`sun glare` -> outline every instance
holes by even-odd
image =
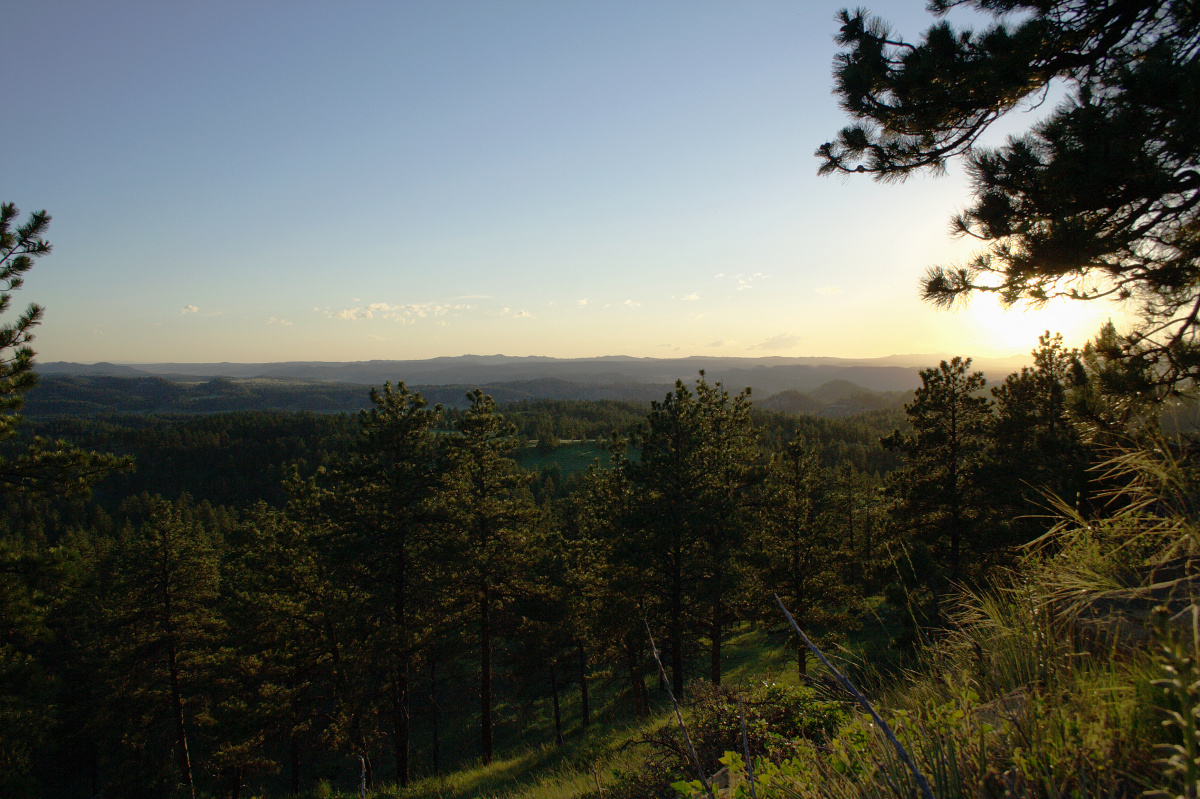
[[[1120,326],[1123,316],[1116,307],[1100,303],[1058,300],[1036,309],[1021,304],[1005,310],[993,296],[976,299],[965,312],[972,326],[977,345],[991,348],[997,356],[1022,353],[1035,348],[1039,335],[1047,331],[1063,334],[1066,345],[1080,347],[1095,335],[1101,326],[1111,319]]]

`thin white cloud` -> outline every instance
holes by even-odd
[[[816,293],[823,295],[833,295],[841,293],[842,290],[840,286],[836,285],[829,285],[814,289]]]
[[[385,339],[384,337],[372,334],[370,334],[365,337],[367,341],[377,342],[380,341],[384,341]]]
[[[199,311],[198,307],[195,305],[186,305],[181,308],[181,314],[196,313]]]
[[[352,321],[362,319],[387,319],[403,324],[412,324],[421,319],[442,317],[448,315],[455,315],[459,312],[473,310],[475,306],[459,303],[416,303],[397,305],[381,302],[376,302],[362,306],[334,311],[327,308],[323,313],[329,318]]]
[[[683,301],[695,301],[699,299],[698,292],[692,292],[692,293],[677,297],[673,296],[672,299]]]
[[[577,305],[582,307],[587,305],[589,301],[586,297],[582,299],[578,300]]]
[[[802,340],[802,336],[789,334],[779,334],[751,347],[754,350],[779,350],[792,348]]]
[[[736,282],[736,291],[744,291],[752,289],[757,281],[768,279],[770,275],[760,272],[749,273],[751,274],[741,273],[729,275],[723,273],[719,273],[713,277],[716,279],[726,279]]]
[[[722,339],[723,340],[717,340],[705,345],[710,348],[718,348],[726,346],[729,343]]]
[[[515,318],[532,318],[533,314],[526,310],[521,310],[512,315]]]
[[[273,316],[268,319],[267,324],[279,324],[285,326],[292,326],[292,322],[285,319],[279,318]]]
[[[622,304],[626,307],[631,308],[641,307],[641,302],[630,299],[626,299]]]

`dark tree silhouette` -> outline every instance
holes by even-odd
[[[1195,3],[1164,0],[932,0],[929,7],[938,17],[961,5],[993,16],[995,23],[982,32],[957,30],[943,20],[929,29],[917,45],[896,38],[884,23],[862,11],[841,11],[838,43],[846,49],[835,62],[836,95],[855,123],[818,149],[822,173],[868,173],[880,180],[899,180],[919,170],[943,171],[950,158],[965,157],[973,185],[974,204],[952,220],[955,233],[982,241],[983,250],[964,266],[931,268],[924,278],[924,298],[945,307],[978,292],[996,293],[1004,304],[1062,297],[1087,300],[1108,297],[1132,299],[1145,319],[1119,343],[1125,357],[1138,357],[1155,368],[1142,373],[1148,381],[1168,388],[1181,379],[1200,377],[1200,150],[1200,14]],[[1044,119],[998,148],[977,147],[978,138],[998,119],[1022,105],[1043,102],[1053,85],[1064,89],[1067,97]]]

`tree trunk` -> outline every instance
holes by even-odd
[[[585,732],[590,725],[590,711],[587,680],[587,668],[586,655],[583,642],[579,641],[577,646],[578,650],[579,679],[581,695],[581,708],[582,727]]]
[[[950,468],[948,483],[952,519],[950,556],[951,566],[951,580],[957,584],[960,573],[960,537],[961,511],[959,498],[958,443],[957,416],[957,401],[951,406],[951,449],[949,455]]]
[[[99,795],[99,775],[98,752],[98,746],[94,738],[89,740],[90,754],[90,795],[94,797]]]
[[[439,709],[436,692],[437,683],[436,668],[436,660],[430,660],[430,692],[432,723],[432,756],[434,773],[440,773],[440,740]]]
[[[166,532],[160,533],[161,562],[161,586],[163,605],[163,615],[162,619],[167,641],[167,655],[172,707],[174,718],[178,763],[181,778],[193,799],[195,795],[182,701],[172,607],[172,584],[169,566],[170,560]]]
[[[407,610],[407,554],[402,537],[396,563],[393,604],[394,620],[399,633],[403,637],[393,675],[392,695],[393,709],[393,741],[396,766],[396,778],[401,787],[408,787],[410,772],[409,662],[410,658]]]
[[[673,567],[670,603],[671,621],[671,643],[672,689],[676,698],[682,700],[684,683],[683,628],[683,598],[682,555],[677,545]]]
[[[797,526],[793,541],[791,571],[791,575],[793,583],[792,591],[793,611],[794,618],[802,619],[803,593],[803,581],[800,571],[801,563],[799,526]],[[798,674],[803,685],[806,672],[807,651],[802,641],[797,640],[798,650]],[[798,619],[797,624],[801,624]]]
[[[713,686],[721,685],[722,671],[721,653],[722,639],[722,627],[723,621],[722,616],[723,606],[721,592],[720,577],[716,581],[716,594],[713,600],[711,626],[711,679]]]
[[[636,648],[631,646],[627,650],[627,663],[630,682],[630,688],[633,699],[635,714],[640,717],[649,716],[649,706],[648,697],[645,685],[644,676],[639,663],[639,653]]]
[[[493,757],[492,700],[490,601],[490,588],[485,582],[482,587],[480,599],[481,668],[480,687],[481,709],[481,753],[484,764],[489,764]]]
[[[393,732],[394,753],[396,765],[396,778],[401,787],[407,787],[410,776],[410,717],[408,703],[408,666],[406,657],[393,672],[392,696]]]
[[[848,463],[847,474],[847,512],[849,548],[852,556],[853,556],[855,541],[854,516],[853,477],[853,466]]]
[[[872,536],[873,532],[872,525],[871,506],[868,504],[865,516],[865,546],[864,559],[867,563],[871,560],[873,547]],[[865,579],[865,569],[864,571],[864,581]]]
[[[559,686],[557,675],[557,666],[551,663],[551,676],[555,733],[555,744],[561,747],[564,743],[562,728],[560,705]]]
[[[298,734],[292,733],[290,743],[290,792],[294,795],[299,793],[300,785],[300,751],[299,738]]]
[[[188,788],[191,795],[194,799],[195,795],[182,703],[176,651],[175,645],[172,641],[168,646],[168,661],[176,735],[176,739],[178,754],[178,763],[182,781]]]
[[[360,724],[360,720],[356,719],[354,723],[355,730],[354,737],[355,744],[359,750],[362,766],[363,778],[366,784],[366,788],[370,791],[373,787],[373,768],[367,747],[365,738],[362,732]]]

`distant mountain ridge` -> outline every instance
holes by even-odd
[[[38,384],[26,394],[24,412],[31,418],[96,416],[110,414],[201,414],[248,411],[305,411],[319,413],[353,412],[370,407],[368,388],[361,384],[270,378],[225,378],[174,380],[164,377],[97,374],[85,375],[44,374]],[[875,410],[899,409],[912,394],[906,391],[876,392],[845,380],[833,380],[807,393],[792,388],[754,401],[755,408],[794,415],[849,416]],[[614,400],[647,404],[673,391],[670,384],[628,383],[586,384],[547,378],[538,380],[485,384],[479,387],[502,405],[529,400]],[[418,385],[411,386],[429,402],[460,408],[467,406],[465,385]]]
[[[465,355],[421,360],[338,362],[94,364],[55,362],[37,365],[36,370],[41,375],[120,376],[159,376],[181,381],[209,378],[267,378],[374,385],[388,381],[427,386],[475,386],[554,380],[591,386],[618,385],[672,385],[677,378],[690,382],[702,368],[710,381],[720,381],[735,391],[747,385],[763,396],[791,389],[803,391],[815,389],[832,381],[845,380],[874,391],[911,390],[920,384],[918,371],[951,356],[929,355],[899,355],[868,359],[845,359],[825,357],[783,357],[743,358],[698,356],[670,359],[609,356],[590,358],[562,359],[538,356]],[[1027,355],[1000,359],[977,359],[972,366],[986,373],[993,383],[1029,362]]]
[[[176,380],[154,375],[137,376],[100,374],[77,375],[51,374],[42,376],[37,385],[26,394],[23,412],[31,418],[58,416],[94,416],[103,414],[150,413],[196,414],[273,410],[324,413],[359,411],[370,406],[368,387],[363,384],[269,378],[224,378]],[[661,398],[672,389],[668,384],[617,384],[589,385],[549,379],[479,385],[499,403],[544,399],[577,400],[620,400],[646,403]],[[427,401],[451,407],[466,407],[467,385],[413,385]]]

